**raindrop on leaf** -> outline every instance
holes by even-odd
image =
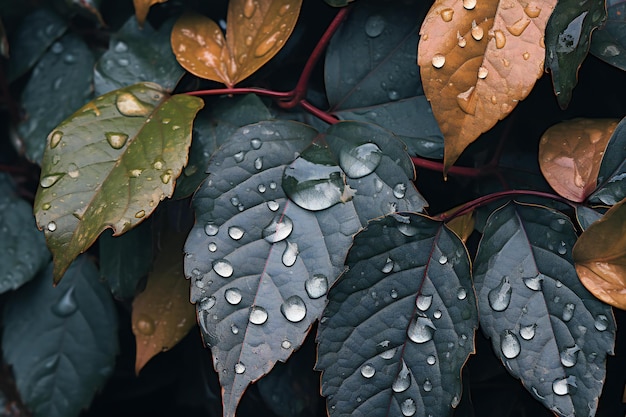
[[[339,164],[347,176],[351,178],[360,178],[370,174],[377,168],[382,158],[382,153],[379,147],[373,143],[366,143],[355,147],[342,148],[339,154]]]
[[[508,307],[511,299],[512,292],[512,288],[509,281],[509,278],[506,276],[502,278],[500,285],[488,292],[488,297],[489,305],[493,310],[498,312],[503,311]]]
[[[375,38],[381,35],[385,28],[386,24],[385,20],[382,16],[378,15],[372,15],[366,20],[365,27],[365,31],[367,35],[371,38]]]
[[[213,261],[212,266],[214,271],[220,276],[224,278],[227,278],[233,275],[234,269],[230,262],[224,259]]]
[[[371,363],[365,363],[361,368],[361,375],[366,378],[372,378],[375,374],[376,371],[374,367]]]
[[[412,398],[408,398],[402,402],[400,407],[402,412],[403,416],[407,417],[411,417],[412,416],[416,413],[417,409],[416,403],[415,402]]]
[[[293,295],[284,301],[280,308],[281,312],[286,319],[291,322],[300,322],[305,318],[306,314],[306,307],[303,300],[298,295]]]
[[[268,225],[264,228],[262,232],[262,236],[267,242],[274,243],[279,242],[285,239],[292,233],[293,229],[293,222],[288,216],[284,215],[276,215]],[[268,206],[270,210],[273,208]]]
[[[328,286],[328,281],[326,276],[321,274],[316,274],[309,277],[305,282],[305,289],[308,296],[312,299],[317,299],[327,294]]]
[[[521,346],[517,337],[514,333],[509,330],[505,330],[501,337],[500,344],[501,342],[501,351],[505,358],[510,359],[514,359],[520,354],[521,350]]]
[[[230,288],[225,291],[224,296],[227,302],[232,305],[236,305],[240,303],[242,299],[242,295],[239,289],[235,288]]]
[[[419,344],[427,342],[432,340],[436,327],[429,318],[423,315],[418,314],[414,317],[409,326],[407,330],[407,334],[410,340],[414,342]]]
[[[411,383],[411,376],[409,370],[404,361],[402,361],[402,367],[396,378],[392,384],[392,390],[397,393],[400,393],[405,391],[410,387]]]
[[[257,306],[253,306],[250,310],[249,321],[254,324],[258,325],[262,325],[266,322],[268,318],[268,314],[266,310],[262,307]]]

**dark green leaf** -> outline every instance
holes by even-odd
[[[76,417],[91,401],[96,392],[112,372],[118,347],[117,338],[117,320],[115,308],[107,288],[99,282],[99,273],[93,264],[85,257],[80,257],[69,269],[64,281],[56,287],[52,287],[52,267],[48,268],[46,272],[11,296],[4,307],[2,345],[5,361],[12,366],[18,389],[23,400],[33,412],[35,417]]]
[[[195,97],[181,95],[169,96],[157,84],[141,83],[103,95],[88,104],[62,123],[50,134],[43,159],[41,179],[34,205],[38,226],[45,231],[47,243],[53,254],[55,265],[54,273],[55,281],[60,280],[65,270],[77,255],[87,249],[105,229],[112,228],[117,236],[137,225],[152,213],[161,200],[172,195],[175,181],[186,161],[191,138],[191,125],[196,113],[203,105],[203,101]]]
[[[605,25],[594,32],[593,33],[590,52],[595,56],[616,67],[626,71],[626,3],[614,0],[609,0],[607,3],[607,20]]]
[[[355,0],[325,0],[327,4],[328,4],[335,7],[341,7],[346,6]]]
[[[57,14],[46,8],[40,8],[35,11],[24,18],[21,23],[17,31],[13,36],[11,40],[11,58],[8,62],[7,77],[9,81],[13,81],[31,69],[52,43],[56,41],[65,31],[67,27],[65,23]]]
[[[606,354],[614,352],[615,324],[610,306],[599,301],[582,286],[575,271],[571,252],[576,239],[575,231],[569,219],[557,211],[542,207],[510,203],[492,214],[487,222],[474,264],[474,277],[480,314],[480,324],[483,331],[491,340],[495,351],[511,374],[520,379],[529,392],[551,410],[561,416],[593,416],[604,381]]]
[[[370,223],[367,228],[356,236],[347,260],[348,271],[330,291],[328,304],[318,332],[318,369],[322,370],[322,394],[326,396],[329,415],[406,416],[446,416],[458,405],[461,397],[461,369],[474,347],[474,333],[478,323],[476,301],[472,287],[469,258],[463,244],[456,235],[441,223],[417,214],[394,214]]]
[[[598,185],[597,190],[588,198],[592,202],[609,205],[613,205],[622,200],[626,195],[626,118],[623,118],[614,131],[610,139],[603,157],[598,176]]]
[[[92,84],[94,57],[82,39],[72,34],[67,34],[52,45],[39,61],[33,71],[31,77],[22,94],[22,104],[26,112],[26,120],[18,126],[18,133],[23,143],[28,158],[33,162],[40,163],[43,154],[47,136],[52,129],[78,108],[87,102],[93,91]]]
[[[160,85],[168,92],[172,91],[184,73],[183,69],[176,60],[169,43],[170,35],[173,25],[173,20],[163,24],[157,32],[147,22],[141,30],[134,16],[131,16],[122,28],[110,38],[109,49],[101,56],[96,65],[94,75],[96,96],[143,81],[153,82]]]
[[[584,206],[576,206],[576,216],[578,223],[583,230],[585,230],[592,224],[596,221],[602,218],[603,214],[591,208]]]
[[[43,235],[37,228],[32,215],[32,207],[25,201],[14,195],[7,183],[5,190],[4,174],[0,179],[2,183],[2,189],[0,193],[0,231],[3,237],[0,241],[0,293],[17,288],[32,279],[38,271],[48,264],[50,254],[46,247]]]
[[[599,27],[606,18],[605,0],[594,0],[582,2],[578,0],[561,0],[557,4],[548,22],[545,35],[546,55],[545,67],[551,71],[554,89],[559,104],[564,110],[568,105],[572,96],[572,92],[577,82],[578,70],[588,53],[590,45],[590,39],[592,31]]]
[[[194,136],[189,154],[189,161],[176,185],[175,198],[183,198],[192,194],[208,174],[207,169],[211,155],[216,151],[237,128],[271,118],[270,113],[262,102],[256,95],[251,94],[246,96],[220,97],[217,102],[198,113],[194,123]]]
[[[420,21],[419,16],[425,13],[424,3],[414,1],[390,7],[375,1],[358,2],[346,21],[339,29],[330,43],[325,62],[325,76],[326,90],[331,108],[340,118],[372,122],[391,130],[405,141],[411,153],[438,158],[443,156],[443,138],[422,89],[417,62],[416,51]]]

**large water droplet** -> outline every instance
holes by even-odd
[[[476,41],[480,41],[483,37],[484,35],[484,31],[482,27],[477,25],[476,20],[472,21],[471,35]]]
[[[285,239],[292,233],[293,229],[293,222],[288,216],[284,215],[276,215],[268,225],[263,229],[262,233],[262,237],[267,241],[271,243],[279,242]]]
[[[402,412],[403,416],[407,417],[411,417],[412,416],[416,413],[417,409],[416,403],[415,402],[412,398],[408,398],[402,402],[400,407]]]
[[[519,355],[521,350],[521,346],[517,337],[514,333],[509,330],[505,330],[501,337],[501,351],[505,358],[510,359],[514,359]]]
[[[285,300],[282,304],[280,308],[281,312],[288,321],[293,322],[300,322],[305,318],[306,314],[306,307],[304,301],[299,296],[293,295]]]
[[[576,307],[575,304],[571,303],[566,303],[563,308],[562,316],[563,322],[567,322],[572,319]]]
[[[511,25],[506,27],[506,28],[511,34],[515,36],[519,36],[523,33],[530,23],[530,19],[526,17],[521,18]]]
[[[239,240],[244,236],[245,232],[243,229],[237,226],[232,226],[228,228],[228,233],[230,238],[234,240]]]
[[[246,368],[245,365],[241,362],[239,362],[235,364],[234,369],[235,373],[239,374],[243,374],[245,372]]]
[[[392,384],[392,390],[397,393],[400,393],[405,391],[410,387],[411,383],[411,376],[409,370],[404,361],[402,361],[402,367],[396,378]]]
[[[224,278],[227,278],[233,275],[234,270],[232,264],[228,260],[224,259],[221,259],[213,261],[212,266],[214,271],[220,276]]]
[[[468,10],[472,10],[476,7],[477,1],[478,0],[463,0],[463,7]]]
[[[528,17],[533,18],[537,18],[540,14],[542,9],[534,3],[530,2],[524,9],[524,11]]]
[[[440,54],[435,54],[432,58],[431,62],[433,66],[433,67],[438,68],[438,69],[443,67],[445,65],[446,59],[444,55]]]
[[[349,146],[343,147],[339,153],[339,164],[347,176],[353,178],[361,178],[373,172],[379,164],[382,158],[382,153],[379,147],[373,143],[366,143],[355,147]]]
[[[385,20],[382,16],[378,15],[372,15],[366,20],[365,27],[365,32],[369,37],[374,38],[380,36],[383,32],[385,28],[386,24]]]
[[[328,281],[326,276],[322,274],[315,274],[309,277],[305,282],[305,289],[308,296],[312,299],[317,299],[327,294],[328,286]]]
[[[362,366],[360,370],[363,377],[368,378],[368,379],[373,377],[374,376],[376,371],[374,367],[371,363],[367,363]]]
[[[577,387],[576,380],[576,376],[569,376],[564,378],[560,378],[553,381],[552,388],[553,392],[557,395],[562,396],[570,394],[570,395],[575,393]]]
[[[124,92],[117,95],[116,100],[116,107],[121,114],[125,116],[133,117],[142,116],[147,116],[151,112],[151,108],[139,100],[136,96],[131,93]]]
[[[433,365],[436,363],[437,359],[434,355],[429,355],[426,359],[427,364],[432,366]]]
[[[500,285],[488,292],[488,298],[489,304],[493,310],[498,312],[503,311],[508,307],[511,299],[512,292],[512,288],[509,281],[509,278],[506,276],[502,278]]]
[[[257,306],[253,306],[250,310],[249,321],[254,324],[258,325],[262,325],[266,322],[268,318],[268,314],[264,307]]]
[[[596,317],[594,324],[595,328],[599,331],[604,331],[608,328],[609,324],[609,321],[606,315],[602,314],[601,314]]]
[[[457,103],[462,111],[470,115],[474,115],[476,110],[478,99],[475,93],[475,87],[471,86],[467,90],[463,92],[458,94],[456,98]]]
[[[537,324],[532,324],[530,325],[520,327],[519,333],[523,340],[530,340],[535,336]]]
[[[441,19],[445,22],[449,22],[453,19],[454,11],[454,10],[450,8],[446,8],[442,10],[441,9],[440,15]]]
[[[128,135],[123,133],[110,132],[106,132],[105,135],[107,141],[111,147],[115,149],[119,149],[123,147],[126,143],[128,139]]]
[[[429,295],[419,294],[416,300],[416,305],[419,310],[424,311],[428,310],[430,307],[432,303],[432,295]]]
[[[436,327],[431,320],[427,317],[419,314],[414,317],[409,326],[407,330],[407,334],[410,340],[414,342],[419,344],[427,342],[432,340]]]
[[[78,305],[75,299],[74,292],[74,287],[70,287],[52,307],[51,307],[54,314],[60,317],[67,317],[71,315],[77,311]]]
[[[230,288],[225,291],[224,296],[227,302],[232,305],[236,305],[240,303],[242,299],[242,295],[240,290],[236,288]]]
[[[488,70],[486,67],[482,66],[480,66],[478,70],[477,77],[480,79],[484,79],[486,78],[488,74]]]
[[[383,359],[387,360],[392,359],[395,355],[397,351],[397,348],[392,348],[381,352],[379,356]]]
[[[53,174],[41,177],[40,182],[40,186],[43,188],[48,188],[55,184],[64,174]]]
[[[214,236],[218,233],[219,229],[219,228],[215,223],[211,222],[207,222],[205,225],[204,230],[207,236]]]
[[[564,348],[560,353],[561,364],[565,367],[572,367],[576,365],[578,357],[578,353],[581,349],[576,345]]]

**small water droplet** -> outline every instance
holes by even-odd
[[[506,37],[504,33],[500,30],[495,30],[494,32],[496,48],[498,49],[502,49],[506,44]]]
[[[564,255],[567,253],[567,249],[566,244],[563,240],[562,242],[561,240],[559,248],[558,247],[557,251],[560,255]]]
[[[460,287],[457,291],[457,298],[460,300],[464,300],[467,296],[467,292],[464,287]]]
[[[537,324],[532,324],[531,325],[525,326],[520,327],[519,333],[523,340],[531,340],[535,336]]]
[[[64,174],[53,174],[42,177],[40,180],[40,186],[43,188],[48,188],[55,184],[63,175]]]
[[[63,133],[64,132],[56,130],[51,136],[50,141],[50,148],[52,149],[56,148],[61,141],[63,137]]]
[[[365,24],[365,31],[367,35],[371,38],[375,38],[381,35],[385,28],[386,24],[385,20],[382,16],[378,15],[373,15],[368,17]]]
[[[170,182],[172,175],[169,173],[165,173],[160,176],[161,181],[163,184],[167,184]]]
[[[266,186],[264,184],[260,184],[257,186],[257,190],[261,193],[264,193],[266,190]]]
[[[432,391],[433,386],[430,380],[427,378],[424,383],[423,386],[423,388],[425,392],[429,392]]]
[[[531,21],[527,17],[523,17],[521,18],[511,25],[506,27],[506,28],[511,34],[515,36],[519,36],[523,33],[530,23]]]
[[[609,324],[609,321],[606,315],[602,314],[601,314],[596,317],[594,324],[595,328],[599,331],[604,331],[608,328]]]
[[[432,366],[433,365],[436,363],[436,357],[433,355],[429,355],[426,360],[427,364]]]
[[[463,37],[457,30],[457,43],[459,47],[464,48],[467,44],[465,37]]]
[[[44,210],[45,211],[50,209],[51,208],[51,204],[49,203],[45,203],[43,204],[42,205],[42,210]]]
[[[228,228],[228,234],[231,239],[235,240],[239,240],[244,236],[245,232],[243,229],[237,226],[232,226]]]
[[[376,144],[372,143],[367,143],[353,147],[343,147],[339,153],[339,164],[348,177],[353,178],[360,178],[370,174],[377,168],[382,158],[382,152]]]
[[[540,14],[542,9],[539,7],[534,3],[529,3],[524,9],[524,11],[528,17],[533,18],[537,18]]]
[[[397,393],[400,393],[405,391],[410,387],[411,383],[411,376],[408,368],[403,359],[402,363],[402,367],[392,385],[392,390]]]
[[[68,166],[68,175],[70,178],[74,178],[74,179],[79,177],[80,173],[78,166],[74,163],[70,163]]]
[[[527,52],[524,52],[523,55],[522,54],[524,60],[528,60],[530,56],[531,55]]]
[[[472,23],[471,34],[473,38],[477,41],[479,41],[483,38],[484,34],[484,31],[482,27],[477,25],[475,19]]]
[[[125,67],[129,65],[130,63],[130,61],[128,59],[124,58],[119,58],[117,61],[118,65]]]
[[[273,49],[277,42],[280,36],[280,32],[276,32],[271,35],[267,38],[260,42],[255,51],[255,56],[259,58],[264,56],[269,53],[269,51]]]
[[[397,351],[397,348],[392,348],[382,352],[379,356],[383,359],[387,360],[392,359],[395,355]]]
[[[553,392],[557,395],[562,396],[572,394],[571,389],[576,387],[576,380],[574,376],[571,376],[563,378],[559,378],[553,381],[552,388]]]
[[[490,306],[493,310],[498,312],[503,311],[508,307],[511,299],[512,292],[512,288],[509,281],[509,278],[506,276],[502,278],[502,279],[499,285],[488,293],[488,301]]]
[[[326,276],[322,274],[315,274],[309,277],[305,282],[305,289],[309,298],[313,299],[317,299],[327,294],[328,286],[328,281]]]
[[[125,116],[131,117],[142,116],[147,116],[151,111],[150,107],[141,102],[136,96],[128,92],[124,92],[117,95],[116,100],[116,107],[121,114]]]
[[[237,334],[239,333],[239,329],[235,324],[231,324],[231,332],[236,335]]]
[[[372,378],[375,374],[376,371],[374,367],[371,363],[365,363],[361,368],[361,375],[366,378]]]
[[[244,41],[245,45],[249,47],[250,46],[252,45],[253,41],[254,40],[252,36],[249,35],[245,37]]]
[[[244,4],[243,13],[246,18],[250,19],[254,14],[256,10],[256,1],[254,0],[246,0]]]
[[[301,321],[305,318],[306,314],[306,306],[303,300],[298,295],[293,295],[285,300],[282,304],[280,309],[282,314],[288,321],[296,323]]]
[[[428,310],[430,307],[432,303],[432,295],[429,295],[419,294],[416,300],[416,305],[419,310],[424,311]]]
[[[417,409],[417,407],[415,402],[412,398],[408,398],[402,402],[400,407],[402,412],[403,416],[407,417],[411,417],[412,416],[416,413]]]
[[[268,225],[264,228],[262,232],[262,236],[267,242],[274,243],[279,242],[285,239],[292,233],[293,229],[293,222],[288,216],[284,215],[276,215]]]
[[[227,302],[232,305],[236,305],[240,303],[242,299],[242,295],[239,289],[235,288],[230,288],[225,291],[224,296]]]
[[[56,231],[57,227],[56,223],[54,221],[50,221],[47,225],[47,227],[48,231],[52,232]]]
[[[111,147],[115,149],[119,149],[123,147],[126,143],[129,135],[122,133],[110,132],[106,132],[105,135],[107,141]]]
[[[258,325],[262,325],[266,322],[268,318],[268,314],[266,310],[262,307],[258,306],[253,306],[250,310],[249,321],[254,324]]]
[[[400,199],[404,198],[406,193],[407,187],[404,183],[399,183],[394,186],[393,190],[393,194],[396,198]]]
[[[267,202],[267,207],[268,207],[270,211],[275,212],[279,209],[280,206],[279,203],[273,200]]]
[[[479,79],[485,79],[487,76],[489,71],[488,70],[488,69],[483,66],[479,67],[477,75]]]
[[[203,311],[207,311],[211,309],[216,303],[216,298],[212,296],[210,297],[205,297],[200,300],[198,305],[199,309]]]
[[[72,64],[76,62],[77,60],[77,59],[75,55],[71,53],[68,53],[64,56],[63,61],[67,64]]]
[[[435,312],[434,310],[433,317],[436,319],[438,319],[442,317],[442,312],[440,310],[436,310]]]
[[[217,249],[217,244],[214,242],[210,242],[208,245],[208,250],[211,252],[215,252]]]
[[[254,138],[250,140],[250,144],[251,148],[257,150],[261,148],[262,144],[262,143],[261,139],[257,138]]]
[[[114,46],[114,51],[118,53],[123,53],[128,51],[128,45],[122,41],[118,41]]]
[[[457,103],[461,109],[461,110],[470,115],[474,115],[478,101],[475,92],[475,87],[471,86],[468,90],[458,94],[456,98]]]
[[[534,291],[540,291],[542,286],[543,277],[540,275],[536,275],[538,276],[530,277],[525,277],[522,279],[526,287]]]
[[[407,330],[407,334],[410,340],[416,343],[420,344],[432,340],[436,327],[431,320],[427,317],[419,314],[414,317],[409,326]]]
[[[244,151],[240,151],[240,152],[234,154],[233,157],[234,158],[237,163],[238,161],[238,163],[243,161],[245,157],[245,153]]]
[[[440,54],[435,54],[432,58],[431,62],[433,66],[434,67],[440,69],[438,68],[442,68],[445,64],[446,59],[444,55]]]
[[[71,315],[77,311],[78,307],[74,294],[74,287],[70,287],[61,297],[56,303],[51,306],[52,310],[54,314],[60,317],[67,317]]]
[[[454,11],[454,10],[450,8],[446,8],[446,9],[441,10],[440,15],[443,21],[445,22],[449,22],[453,19]]]
[[[52,52],[56,54],[60,54],[64,49],[63,45],[59,42],[56,42],[52,45],[51,50]]]
[[[478,0],[463,0],[463,7],[468,10],[472,10],[476,7],[477,1]]]
[[[146,336],[152,335],[155,331],[156,328],[154,320],[148,316],[140,315],[137,319],[134,326],[137,331],[138,332]]]
[[[207,222],[205,225],[204,230],[206,235],[209,236],[214,236],[218,233],[219,229],[219,228],[215,223],[211,222]]]
[[[213,261],[212,265],[215,272],[220,276],[224,278],[227,278],[233,275],[234,269],[230,262],[224,259],[218,259],[220,260]]]
[[[386,274],[391,272],[393,270],[394,266],[394,261],[390,258],[388,257],[384,265],[381,270],[382,272]]]
[[[290,267],[296,263],[298,254],[299,254],[298,246],[296,242],[287,242],[287,244],[281,258],[282,262],[285,266]]]
[[[240,205],[240,201],[238,197],[239,196],[234,196],[230,198],[230,203],[235,207],[236,207]]]
[[[137,212],[136,212],[134,216],[136,218],[141,218],[145,217],[146,212],[144,211],[146,210],[141,210]]]
[[[238,374],[242,374],[244,373],[246,369],[245,365],[241,362],[239,362],[235,364],[234,369],[235,373]]]
[[[578,353],[581,349],[576,345],[564,348],[560,353],[561,364],[565,367],[572,367],[576,365],[578,357]]]
[[[572,318],[576,307],[575,304],[571,303],[566,303],[563,308],[562,317],[563,321],[566,322],[570,321]]]
[[[397,290],[393,289],[390,291],[390,295],[392,299],[396,299],[398,296]]]
[[[260,170],[261,170],[263,166],[263,162],[262,157],[257,157],[254,161],[254,165],[255,169]]]
[[[514,333],[509,330],[505,330],[501,337],[500,344],[501,342],[501,351],[505,358],[510,359],[514,359],[519,355],[521,350],[521,346],[517,337]]]

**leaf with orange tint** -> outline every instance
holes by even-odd
[[[132,309],[132,329],[136,339],[137,348],[135,370],[137,374],[149,360],[160,352],[169,350],[183,338],[196,323],[194,306],[189,302],[189,286],[184,276],[183,267],[183,246],[186,234],[177,233],[168,235],[163,241],[163,248],[154,265],[153,272],[149,274],[146,289],[134,299]]]
[[[518,102],[527,96],[537,80],[543,73],[545,53],[543,39],[546,23],[555,5],[557,0],[437,0],[431,8],[421,27],[418,51],[418,62],[426,96],[431,102],[434,114],[444,136],[444,173],[452,166],[466,147],[511,112]]]
[[[215,22],[208,18],[199,15],[185,14],[175,24],[171,38],[172,48],[180,64],[191,73],[200,77],[224,83],[231,87],[253,74],[279,52],[291,34],[299,16],[302,0],[230,0],[228,9],[226,37]]]
[[[578,275],[584,286],[599,299],[611,305],[626,310],[626,199],[611,208],[601,219],[594,223],[580,236],[573,249],[573,257]]]
[[[563,122],[549,128],[542,136],[539,148],[539,160],[540,168],[544,176],[553,189],[560,195],[572,201],[581,202],[594,191],[603,156],[609,140],[619,121],[611,119],[576,119]]]
[[[447,227],[450,229],[465,243],[474,230],[475,220],[473,211],[459,216],[452,219],[446,223]]]
[[[139,27],[143,27],[150,8],[152,5],[165,2],[168,0],[133,0],[135,10],[135,14]]]

